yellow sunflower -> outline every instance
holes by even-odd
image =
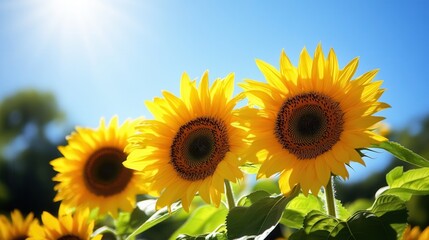
[[[234,182],[244,176],[239,168],[239,155],[246,145],[243,140],[247,132],[240,127],[238,118],[233,110],[236,104],[243,97],[237,96],[232,98],[234,81],[233,74],[229,74],[225,79],[217,79],[209,89],[208,72],[204,72],[198,88],[185,72],[182,76],[180,90],[181,96],[180,98],[166,91],[163,92],[164,98],[156,98],[152,101],[147,101],[146,105],[154,116],[155,120],[148,120],[137,127],[138,133],[130,139],[130,143],[126,149],[131,151],[124,165],[129,168],[143,171],[147,182],[151,182],[151,189],[160,194],[157,204],[158,208],[170,205],[180,199],[185,210],[189,212],[189,206],[197,191],[205,202],[219,206],[224,188],[224,179]]]
[[[86,210],[75,212],[77,213],[71,214],[63,215],[56,218],[47,212],[42,212],[42,218],[43,226],[36,225],[31,227],[29,232],[29,236],[28,240],[63,240],[67,239],[74,240],[100,240],[102,237],[102,235],[98,235],[91,238],[91,234],[93,234],[94,220],[89,220],[89,211],[87,208]]]
[[[411,227],[409,224],[403,233],[402,240],[428,240],[429,238],[429,227],[426,227],[422,232],[419,226],[417,226]]]
[[[68,136],[68,145],[59,147],[59,149],[63,156],[50,162],[51,164],[58,173],[52,180],[59,182],[55,187],[57,194],[54,201],[61,201],[66,206],[72,208],[88,208],[92,209],[99,208],[99,214],[109,213],[116,217],[118,209],[126,211],[130,211],[135,207],[136,195],[145,193],[141,178],[141,174],[125,167],[122,164],[125,160],[128,154],[123,151],[127,143],[127,138],[133,133],[137,120],[133,121],[126,121],[120,126],[118,126],[118,119],[115,115],[111,120],[108,126],[105,126],[105,120],[101,119],[98,129],[83,128],[77,127],[75,132]]]
[[[38,225],[38,220],[34,218],[33,213],[29,213],[25,218],[23,216],[19,210],[15,210],[11,212],[10,221],[5,215],[0,215],[0,240],[27,239],[30,227],[30,226],[34,225]]]
[[[358,58],[354,59],[340,70],[336,56],[332,48],[326,59],[319,44],[312,60],[305,48],[301,51],[298,67],[294,67],[283,50],[280,59],[280,70],[258,59],[257,64],[268,83],[264,83],[253,80],[247,80],[240,85],[248,98],[250,107],[242,111],[243,115],[247,117],[251,128],[252,144],[248,152],[249,159],[255,158],[262,163],[257,177],[268,177],[276,173],[280,173],[279,184],[283,193],[288,193],[294,185],[300,184],[305,195],[311,190],[312,194],[317,194],[321,186],[326,186],[332,174],[347,179],[348,173],[346,166],[352,161],[364,163],[358,150],[387,139],[372,131],[374,124],[382,120],[382,117],[373,116],[373,114],[390,106],[378,101],[384,90],[379,88],[383,81],[372,81],[378,70],[369,71],[356,78],[352,79],[358,65]]]

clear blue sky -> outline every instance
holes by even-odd
[[[384,79],[383,87],[388,89],[381,99],[393,106],[381,113],[393,128],[403,128],[429,112],[428,88],[426,72],[429,68],[429,46],[428,42],[429,18],[427,1],[324,1],[210,1],[76,0],[0,0],[0,100],[22,88],[30,87],[54,92],[71,123],[95,127],[101,116],[109,117],[117,113],[121,119],[141,116],[152,117],[144,105],[144,101],[160,95],[162,89],[178,93],[180,76],[184,70],[192,77],[199,77],[208,68],[211,79],[224,76],[235,71],[236,83],[246,78],[263,79],[253,60],[260,58],[278,67],[280,52],[283,48],[295,64],[301,50],[305,45],[312,54],[318,43],[322,43],[325,53],[332,47],[336,51],[341,67],[357,55],[361,58],[357,75],[375,68],[380,68],[378,79]],[[387,156],[367,161],[369,170],[376,170],[386,162]],[[356,166],[356,174],[352,171],[352,180],[362,175],[362,170]]]

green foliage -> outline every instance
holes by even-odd
[[[322,199],[324,194],[319,194],[319,196],[315,196],[310,194],[307,196],[300,194],[289,202],[280,221],[283,224],[289,227],[298,229],[303,227],[305,217],[310,211],[316,210],[321,212],[325,212],[325,203]],[[347,219],[350,215],[348,211],[344,208],[339,200],[335,199],[336,211],[339,219]]]
[[[268,178],[266,179],[258,179],[258,180],[254,185],[252,188],[252,191],[265,191],[271,194],[278,194],[280,193],[280,189],[278,183],[274,179]]]
[[[238,206],[249,206],[258,201],[262,199],[270,196],[270,192],[269,194],[268,192],[261,190],[250,193],[249,195],[243,196],[242,199],[241,197],[237,203]]]
[[[18,92],[4,99],[0,103],[0,207],[1,211],[9,212],[14,209],[18,209],[25,213],[32,212],[36,215],[40,215],[44,210],[52,213],[57,212],[59,204],[52,201],[55,195],[54,188],[55,183],[52,180],[56,173],[49,164],[51,160],[56,158],[60,155],[57,149],[57,145],[62,145],[64,141],[54,142],[48,138],[46,129],[51,123],[63,120],[64,114],[59,108],[53,94],[48,92],[42,92],[30,89]],[[64,135],[59,134],[58,139],[65,139],[66,129],[60,129]]]
[[[249,174],[257,174],[258,170],[259,172],[260,164],[246,163],[241,166],[240,167],[240,168],[244,173]]]
[[[342,204],[340,200],[336,199],[335,199],[336,215],[337,215],[339,219],[344,220],[350,217],[350,213],[349,212]]]
[[[398,238],[400,235],[401,237],[406,225],[407,217],[408,216],[405,202],[398,197],[393,195],[384,195],[377,198],[370,210],[377,216],[381,218],[383,222],[389,223],[392,228],[396,231]]]
[[[182,234],[177,237],[176,239],[179,240],[226,240],[228,239],[226,233],[224,232],[215,232],[213,233],[207,234],[195,236],[190,236],[186,234]]]
[[[41,92],[29,89],[30,90],[24,90],[4,99],[0,104],[0,131],[3,136],[7,136],[14,137],[20,133],[28,123],[32,123],[40,127],[42,127],[53,120],[62,119],[63,115],[58,106],[54,94]]]
[[[344,222],[333,217],[316,210],[311,210],[306,216],[304,220],[304,224],[302,229],[291,235],[290,240],[314,239],[326,239],[329,237],[335,236],[345,227]]]
[[[217,208],[211,205],[204,205],[194,210],[185,223],[178,229],[173,233],[170,239],[176,239],[179,235],[184,234],[190,234],[187,236],[196,236],[209,233],[213,231],[221,225],[224,224],[228,211],[225,207]],[[187,239],[182,236],[181,239]],[[218,239],[217,237],[212,239]]]
[[[396,142],[389,141],[385,141],[377,145],[374,145],[371,147],[383,149],[389,152],[396,157],[401,160],[419,167],[429,167],[429,161],[421,156],[408,149]]]
[[[284,212],[280,221],[283,224],[289,227],[298,229],[303,227],[304,219],[309,212],[313,210],[324,211],[324,203],[320,198],[310,194],[307,197],[302,194],[300,194],[289,202]]]
[[[310,211],[305,218],[303,228],[292,235],[290,240],[323,239],[336,239],[340,240],[345,239],[361,240],[396,239],[401,235],[406,224],[407,214],[405,203],[396,196],[386,195],[377,199],[371,209],[358,211],[345,221],[326,214],[317,210]]]
[[[429,168],[422,168],[410,170],[404,173],[403,171],[403,167],[397,167],[392,170],[386,175],[386,180],[389,188],[381,194],[392,194],[398,196],[404,200],[409,200],[413,194],[416,195],[429,195]]]
[[[228,239],[247,238],[264,239],[274,228],[278,223],[288,202],[298,194],[298,190],[294,189],[293,193],[288,198],[282,195],[278,195],[259,198],[262,194],[258,194],[258,200],[254,197],[250,197],[247,199],[254,199],[257,200],[248,207],[240,206],[236,207],[230,210],[227,216],[226,223],[227,233]]]
[[[134,238],[136,235],[141,233],[149,229],[159,223],[169,218],[175,213],[182,208],[181,204],[179,203],[175,203],[169,208],[165,207],[157,211],[152,215],[142,224],[138,227],[137,227],[135,231],[130,234],[126,239],[126,240],[130,240]]]
[[[368,199],[361,198],[356,200],[350,204],[346,206],[347,210],[350,214],[354,214],[356,212],[360,210],[370,208],[372,205],[373,203],[374,202]]]
[[[155,205],[156,201],[151,199],[145,200],[138,203],[140,207],[136,207],[131,213],[127,212],[121,212],[117,218],[115,223],[117,235],[122,236],[126,236],[134,232],[135,228],[136,229],[148,220],[153,213],[152,209],[155,209]]]

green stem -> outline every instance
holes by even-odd
[[[330,215],[334,217],[336,217],[335,202],[334,194],[333,192],[333,188],[332,177],[330,177],[329,181],[326,187],[325,187],[326,205],[329,216]]]
[[[228,205],[228,209],[231,209],[235,207],[235,202],[231,185],[229,181],[227,180],[224,181],[225,183],[226,197]]]

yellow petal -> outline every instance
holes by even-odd
[[[282,84],[280,72],[271,65],[261,60],[256,60],[256,63],[258,67],[263,74],[267,82],[282,92],[287,92],[287,91],[284,84]]]
[[[319,89],[323,89],[324,69],[325,64],[324,61],[324,57],[321,45],[322,44],[318,44],[316,49],[314,58],[313,63],[311,69],[312,70],[311,74],[311,78],[313,82],[313,86],[315,91],[321,90]],[[322,86],[320,88],[319,84],[320,85]]]
[[[290,178],[291,174],[293,170],[291,168],[290,170],[286,170],[282,172],[279,178],[279,185],[280,189],[283,194],[287,194],[291,192],[292,188],[296,185],[295,184],[291,185]]]

